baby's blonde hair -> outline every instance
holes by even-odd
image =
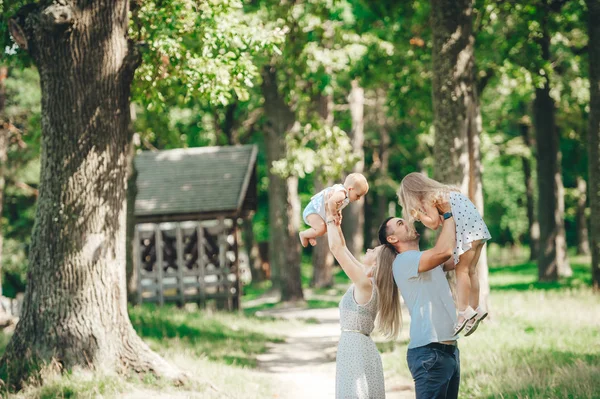
[[[457,187],[443,184],[421,173],[413,172],[404,177],[397,192],[399,203],[402,207],[403,218],[411,224],[416,220],[417,210],[422,209],[422,204],[428,202],[434,203],[440,200],[443,196],[451,191],[460,191]]]
[[[365,195],[369,189],[369,185],[366,178],[360,173],[350,173],[346,178],[344,182],[345,187],[351,186],[355,188],[361,195]]]

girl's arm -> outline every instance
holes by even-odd
[[[419,216],[422,223],[427,227],[433,230],[437,230],[441,223],[441,221],[438,209],[433,204],[428,201],[422,205],[426,213],[422,212],[419,212]]]

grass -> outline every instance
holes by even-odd
[[[259,398],[272,397],[271,384],[267,377],[254,371],[257,355],[266,352],[268,344],[282,342],[281,333],[289,329],[299,328],[300,322],[284,321],[246,316],[241,313],[230,313],[203,311],[191,306],[181,309],[171,306],[160,307],[146,305],[130,309],[130,315],[134,328],[149,346],[173,364],[190,374],[190,380],[184,387],[178,388],[149,374],[125,379],[114,376],[106,376],[78,371],[51,378],[42,387],[30,386],[18,394],[4,394],[8,398],[70,398],[125,397],[129,393],[137,397],[172,397],[223,398],[225,390],[230,397]],[[0,334],[0,354],[4,351],[9,338],[6,334]]]
[[[554,283],[537,283],[537,269],[535,264],[523,263],[511,266],[490,267],[490,275],[492,320],[483,324],[473,336],[460,339],[462,377],[461,382],[461,397],[474,398],[600,398],[600,303],[589,287],[590,267],[585,258],[572,258],[573,277]],[[382,355],[387,376],[391,378],[396,375],[411,378],[405,362],[407,342],[398,343],[393,351]]]
[[[537,265],[527,262],[526,256],[513,252],[507,255],[498,250],[489,259],[514,259],[516,264],[490,267],[492,317],[473,336],[460,339],[462,373],[461,398],[600,398],[600,302],[590,289],[590,259],[570,257],[574,275],[555,283],[537,283]],[[42,398],[143,397],[147,398],[170,397],[206,398],[241,397],[247,399],[273,397],[272,377],[254,370],[257,355],[265,351],[270,343],[281,342],[284,331],[301,328],[316,321],[295,322],[253,317],[255,311],[280,306],[273,303],[264,303],[234,314],[202,311],[192,306],[187,308],[145,306],[130,309],[132,323],[142,338],[170,362],[190,373],[190,382],[180,389],[150,375],[125,379],[110,376],[74,371],[50,380],[42,387],[31,386],[19,394],[5,395],[9,399]],[[404,325],[400,340],[393,342],[377,342],[383,361],[387,381],[411,379],[406,363],[408,325]],[[335,307],[350,283],[342,270],[336,267],[334,288],[306,290],[306,308]],[[270,283],[245,286],[244,304],[258,299],[271,288]],[[302,277],[306,289],[311,278],[310,259],[304,259]],[[8,341],[8,336],[0,334],[0,355]]]

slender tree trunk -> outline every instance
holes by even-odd
[[[282,300],[291,301],[303,299],[300,268],[300,244],[298,234],[299,200],[297,190],[298,182],[297,178],[291,177],[286,179],[276,174],[269,168],[269,231],[270,235],[269,254],[274,286],[280,289]],[[284,138],[286,134],[299,127],[294,114],[280,94],[277,86],[276,71],[271,67],[266,67],[263,72],[263,78],[262,89],[265,100],[265,114],[268,120],[267,133],[267,161],[269,166],[275,161],[286,157],[286,151]]]
[[[537,258],[539,250],[539,242],[540,232],[539,223],[537,219],[537,215],[535,211],[534,184],[532,173],[531,160],[531,155],[522,156],[522,161],[525,183],[527,207],[527,213],[529,229],[530,261],[535,261]],[[533,148],[535,144],[530,133],[530,125],[523,122],[520,126],[521,134],[525,144],[529,149]]]
[[[546,73],[542,78],[544,83],[542,87],[536,88],[536,97],[534,101],[534,122],[536,134],[537,158],[538,206],[538,215],[540,226],[540,246],[538,256],[538,276],[540,281],[556,281],[560,273],[565,275],[568,268],[566,261],[566,242],[564,234],[564,201],[560,162],[560,153],[558,132],[555,123],[555,104],[550,95],[550,82]],[[550,37],[548,32],[547,23],[548,16],[544,15],[542,23],[543,35],[540,39],[543,60],[550,61]]]
[[[23,9],[11,23],[12,32],[20,46],[27,48],[40,73],[42,92],[42,160],[38,204],[30,251],[28,279],[20,321],[0,363],[0,377],[10,385],[18,387],[30,377],[41,379],[47,373],[39,369],[63,370],[78,367],[109,371],[151,371],[178,379],[182,375],[153,352],[136,334],[128,318],[125,265],[126,201],[127,157],[131,136],[129,132],[129,99],[131,82],[139,57],[127,41],[129,3],[125,0],[97,1],[79,0],[60,5],[31,5]],[[19,36],[17,25],[24,30],[26,36]]]
[[[311,283],[312,287],[318,288],[333,287],[333,274],[334,258],[328,246],[328,241],[327,234],[317,239],[317,244],[313,249],[312,257],[313,271],[313,277]],[[334,104],[332,95],[327,95],[319,94],[317,102],[317,112],[324,126],[332,127],[334,122],[333,108]],[[320,179],[320,174],[317,170],[315,174],[315,186],[314,193],[318,192],[324,188],[324,186]],[[346,209],[344,211],[344,222],[347,215]],[[326,185],[332,185],[329,180]]]
[[[248,255],[250,269],[253,282],[261,282],[267,280],[266,272],[263,268],[258,244],[255,239],[253,228],[252,217],[243,218],[242,224],[243,238],[243,242]]]
[[[483,215],[483,194],[481,174],[482,170],[480,151],[481,117],[477,87],[474,51],[473,20],[473,3],[469,0],[431,0],[431,20],[433,36],[433,92],[434,122],[436,143],[434,148],[435,166],[435,178],[439,181],[460,186],[463,192],[467,194]],[[487,259],[485,248],[479,260],[478,268],[480,282],[480,304],[489,309],[489,289]],[[456,284],[454,273],[449,273],[449,280],[452,287]]]
[[[352,87],[348,99],[352,121],[352,129],[349,136],[351,140],[354,155],[358,156],[359,160],[353,168],[353,172],[364,173],[364,103],[365,99],[364,94],[364,90],[356,79],[351,82]],[[364,198],[361,199],[348,205],[345,211],[344,219],[346,241],[348,249],[356,256],[364,250]]]
[[[2,287],[2,266],[4,227],[2,221],[5,185],[5,175],[9,137],[9,121],[5,114],[6,96],[6,90],[5,81],[8,76],[8,67],[4,66],[0,66],[0,298],[3,294]]]
[[[577,221],[577,237],[578,241],[577,250],[578,255],[590,255],[589,234],[586,215],[587,193],[587,183],[581,176],[577,176],[577,189],[578,193],[577,206],[577,213],[576,217]]]
[[[378,183],[378,190],[376,200],[374,204],[376,211],[376,223],[373,225],[374,229],[373,235],[374,241],[373,245],[379,245],[377,233],[380,223],[388,217],[388,203],[389,201],[385,187],[386,183],[388,179],[390,152],[391,139],[387,122],[387,105],[386,107],[387,94],[385,89],[379,88],[376,92],[376,107],[375,114],[378,131],[380,137],[378,150],[376,150],[377,158],[377,164],[373,163],[376,167],[374,175]]]
[[[589,176],[589,201],[591,210],[590,225],[592,264],[592,280],[595,291],[600,293],[600,27],[597,23],[600,19],[600,0],[587,0],[588,10],[589,61],[590,99],[589,131],[588,148]]]

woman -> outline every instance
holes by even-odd
[[[340,301],[340,322],[342,330],[338,347],[336,363],[336,399],[357,398],[385,398],[384,378],[381,358],[376,346],[370,337],[377,319],[378,329],[388,338],[396,338],[401,326],[399,292],[393,281],[392,264],[396,254],[389,247],[383,246],[367,250],[362,264],[350,253],[345,244],[340,226],[335,224],[335,215],[327,210],[327,231],[330,249],[344,271],[353,283],[349,288]]]

